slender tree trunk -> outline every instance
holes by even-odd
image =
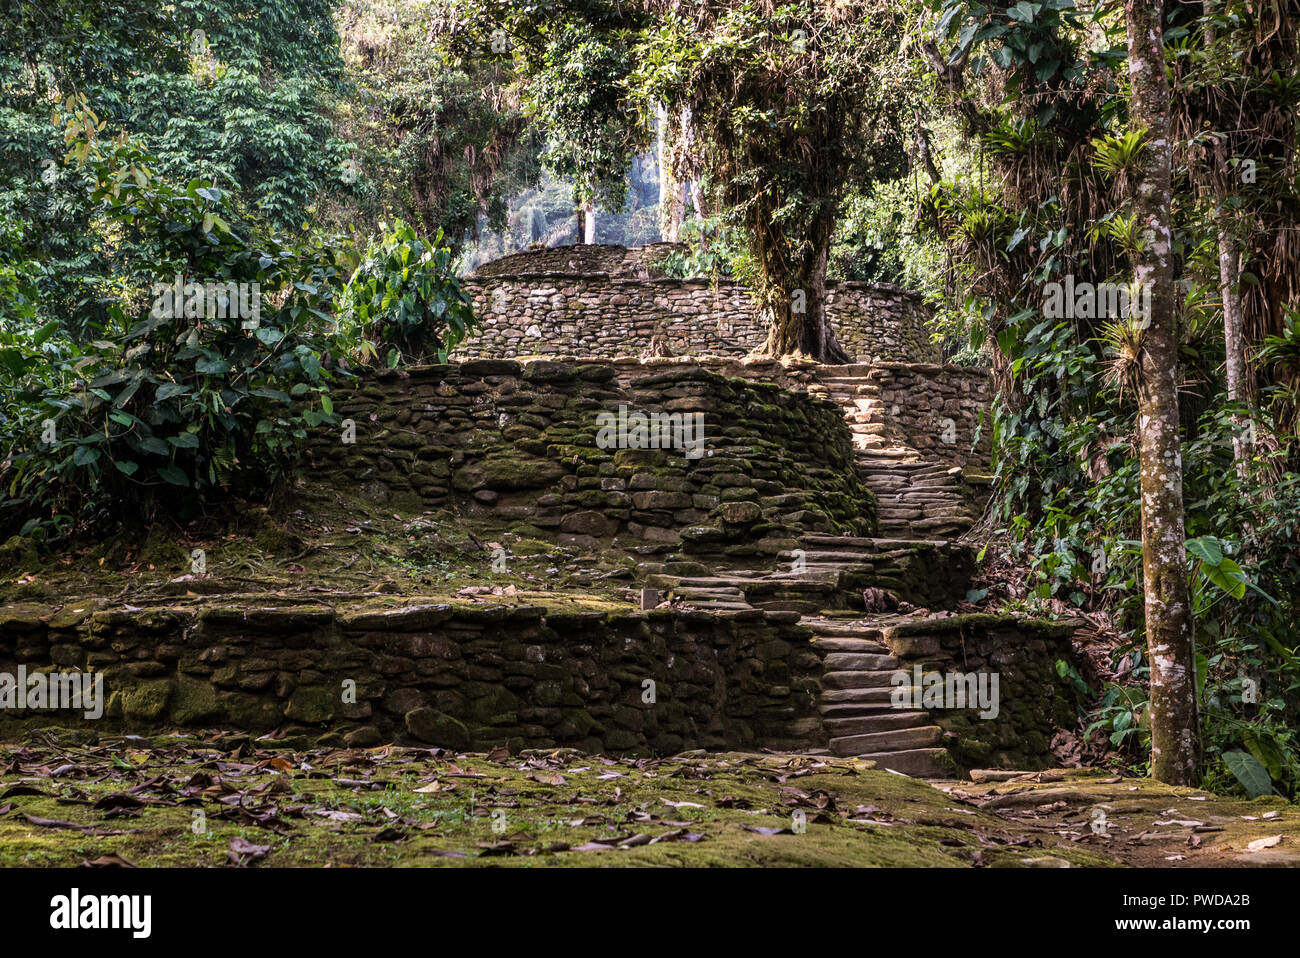
[[[670,141],[671,134],[666,107],[661,104],[656,107],[656,135],[659,195],[658,199],[660,228],[663,240],[672,243],[678,242],[680,234],[680,219],[674,219],[672,198],[674,191],[674,186],[671,168]]]
[[[1244,339],[1244,326],[1239,287],[1240,275],[1240,249],[1234,229],[1234,218],[1228,204],[1229,192],[1229,177],[1226,136],[1219,136],[1214,139],[1212,176],[1216,202],[1215,220],[1219,253],[1220,288],[1223,306],[1225,345],[1225,375],[1229,401],[1235,405],[1246,401]],[[1243,482],[1248,478],[1249,444],[1246,439],[1247,419],[1234,413],[1232,417],[1234,462],[1238,476]],[[1203,0],[1204,34],[1207,50],[1216,43],[1213,0]]]
[[[1170,98],[1163,48],[1163,0],[1125,0],[1131,99],[1131,123],[1147,133],[1132,205],[1145,239],[1135,257],[1135,283],[1151,285],[1150,312],[1142,343],[1138,396],[1140,477],[1145,620],[1151,670],[1149,716],[1152,739],[1151,773],[1159,782],[1190,786],[1197,780],[1199,756],[1199,720],[1197,703],[1194,637],[1186,562],[1177,380],[1177,336],[1172,264]]]
[[[1225,369],[1229,401],[1235,405],[1246,402],[1243,316],[1238,285],[1240,276],[1239,247],[1233,232],[1231,216],[1220,211],[1217,224],[1219,251],[1220,284],[1223,303],[1226,356]],[[1246,433],[1249,426],[1246,417],[1233,413],[1233,453],[1238,475],[1243,481],[1247,480],[1250,451]]]

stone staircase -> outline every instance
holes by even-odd
[[[856,465],[863,480],[877,497],[879,538],[806,534],[797,540],[797,548],[777,554],[777,569],[734,569],[694,575],[665,574],[672,562],[654,569],[645,582],[686,607],[723,612],[756,609],[799,612],[824,662],[818,705],[831,754],[873,761],[878,767],[917,777],[952,778],[957,771],[944,744],[944,732],[926,709],[894,707],[896,691],[911,683],[863,601],[863,589],[877,587],[915,604],[946,608],[964,592],[974,565],[971,549],[951,541],[970,529],[976,518],[977,496],[971,494],[964,472],[916,449],[887,418],[870,365],[819,366],[807,390],[839,405],[852,434]],[[849,609],[862,609],[865,617],[846,618]]]
[[[877,766],[913,776],[936,778],[951,777],[953,766],[942,743],[942,730],[925,710],[896,708],[893,703],[897,688],[907,688],[908,674],[900,670],[900,662],[883,642],[881,631],[868,625],[807,616],[800,622],[814,632],[813,642],[824,654],[824,669],[819,706],[831,753],[840,756],[853,756],[876,762]]]
[[[882,632],[867,621],[826,616],[825,610],[842,609],[855,597],[859,600],[863,582],[886,581],[895,564],[925,550],[945,547],[960,548],[944,542],[809,535],[798,540],[799,552],[782,552],[778,571],[735,570],[709,575],[652,574],[645,582],[684,607],[725,613],[755,609],[802,612],[800,623],[813,631],[813,644],[823,655],[823,673],[818,705],[833,755],[860,757],[906,775],[936,778],[952,777],[953,767],[941,743],[942,732],[925,710],[896,708],[892,705],[901,664],[884,642]]]
[[[852,436],[857,466],[863,481],[877,497],[880,535],[902,538],[956,538],[969,529],[977,518],[959,467],[950,467],[916,449],[887,421],[876,381],[870,376],[870,365],[818,366],[815,381],[807,387],[810,394],[823,397],[841,406]]]

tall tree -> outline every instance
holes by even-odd
[[[1151,669],[1150,683],[1151,771],[1156,780],[1179,785],[1193,785],[1198,777],[1199,737],[1193,619],[1186,561],[1177,379],[1178,341],[1173,280],[1172,171],[1173,148],[1170,133],[1170,93],[1164,53],[1164,0],[1125,0],[1131,125],[1143,133],[1144,143],[1133,188],[1132,209],[1145,237],[1133,254],[1135,285],[1151,288],[1150,311],[1141,339],[1139,386],[1139,446],[1145,622]]]
[[[360,148],[344,169],[353,189],[341,191],[325,214],[334,222],[369,225],[394,216],[413,223],[428,237],[442,230],[453,250],[478,235],[481,222],[496,230],[505,227],[508,193],[535,180],[537,144],[531,142],[509,64],[491,50],[492,37],[475,34],[456,0],[347,0],[336,12],[344,60],[355,91],[338,110],[338,124]]]
[[[876,0],[774,2],[770,0],[740,4],[695,3],[684,0],[644,0],[661,19],[643,32],[630,91],[647,116],[660,102],[671,110],[689,109],[707,189],[738,232],[746,249],[738,273],[751,287],[771,330],[763,353],[775,356],[802,354],[826,363],[848,360],[825,316],[827,258],[846,186],[852,180],[862,185],[898,174],[902,159],[902,118],[908,91],[898,57],[903,23],[897,9]]]

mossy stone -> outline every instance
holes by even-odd
[[[472,737],[467,726],[456,718],[426,706],[409,711],[404,718],[408,732],[417,739],[428,744],[454,749],[468,749],[472,743]]]
[[[171,704],[171,718],[181,725],[197,724],[219,718],[222,711],[217,699],[215,690],[209,682],[182,678],[177,682]]]
[[[294,720],[309,723],[327,722],[334,715],[335,694],[332,690],[319,686],[302,686],[295,689],[291,695],[284,711],[285,717]]]
[[[122,691],[121,703],[124,716],[129,720],[135,720],[152,722],[158,719],[165,713],[169,699],[173,690],[172,680],[160,680],[144,682]]]

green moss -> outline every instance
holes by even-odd
[[[182,725],[196,724],[217,719],[221,716],[222,710],[217,700],[216,691],[209,682],[182,678],[177,683],[171,701],[171,718]]]
[[[327,721],[333,717],[338,693],[332,689],[316,686],[300,686],[293,691],[285,708],[284,713],[287,718],[307,723],[318,723]]]
[[[148,722],[156,721],[165,713],[173,688],[173,683],[169,680],[140,682],[121,691],[121,706],[124,717],[129,720]]]

